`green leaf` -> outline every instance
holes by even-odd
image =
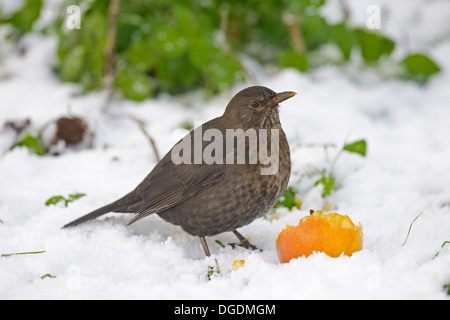
[[[409,237],[411,230],[412,227],[414,223],[424,212],[423,210],[422,212],[415,217],[412,221],[410,225],[405,239],[402,245],[403,246],[405,245]]]
[[[215,242],[216,243],[222,247],[225,248],[225,246],[220,240],[216,239]]]
[[[444,241],[442,245],[441,246],[442,249],[445,245],[450,243],[450,241]],[[439,255],[440,251],[440,249],[435,255],[433,258],[434,259]]]
[[[191,121],[185,120],[187,121],[182,122],[180,125],[180,127],[186,130],[190,131],[195,128],[194,127],[193,122]]]
[[[184,60],[179,60],[175,66],[183,72],[175,73],[183,85],[191,86],[201,84],[208,94],[223,91],[230,87],[234,82],[241,71],[239,64],[227,54],[221,46],[216,43],[212,37],[194,39],[191,43],[191,49],[189,52],[188,57],[191,63],[187,64]],[[173,83],[173,71],[170,75]]]
[[[70,197],[73,201],[74,200],[78,199],[85,196],[87,195],[84,193],[78,193],[74,194],[69,194],[69,199]]]
[[[348,144],[346,144],[343,148],[343,150],[354,153],[357,153],[363,156],[367,155],[366,154],[366,151],[367,145],[365,140],[361,140]]]
[[[404,67],[407,73],[407,78],[421,82],[426,82],[430,76],[440,72],[440,68],[432,59],[425,55],[421,54],[411,54],[404,58],[401,63]]]
[[[331,24],[319,9],[327,2],[325,0],[249,1],[244,2],[200,0],[174,2],[169,5],[166,1],[156,0],[152,1],[121,1],[117,22],[114,61],[115,88],[126,98],[139,101],[159,93],[180,94],[190,90],[203,89],[206,96],[225,90],[246,76],[242,60],[248,58],[262,64],[272,64],[274,60],[280,67],[290,67],[305,72],[323,63],[322,53],[316,58],[313,54],[325,45],[335,45],[342,53],[343,59],[330,61],[338,63],[350,60],[355,47],[360,46],[363,58],[368,64],[393,51],[393,42],[380,34],[363,29],[356,31],[345,22]],[[59,63],[57,67],[58,74],[63,80],[76,82],[82,86],[84,92],[102,88],[106,62],[105,54],[109,18],[108,9],[111,1],[92,0],[83,2],[82,28],[78,30],[67,30],[64,25],[66,13],[62,9],[54,29],[59,39],[58,48]],[[298,27],[299,35],[291,34],[282,17],[285,11],[291,12],[297,19],[292,27]],[[288,45],[293,42],[291,36],[303,43],[305,48],[294,50]],[[38,0],[25,0],[28,4]],[[83,1],[75,0],[75,5]]]
[[[60,64],[59,71],[60,76],[63,81],[79,81],[82,75],[83,71],[83,67],[85,63],[84,56],[85,58],[85,52],[83,46],[77,46],[68,52],[65,56],[64,60],[62,60]]]
[[[363,59],[368,63],[372,63],[378,61],[382,55],[389,55],[393,50],[396,44],[392,40],[384,36],[379,33],[362,29],[356,29],[355,33],[357,37]]]
[[[60,25],[56,27],[59,36],[58,53],[59,63],[56,70],[63,81],[73,81],[81,84],[84,92],[102,87],[106,61],[105,54],[105,47],[108,23],[107,14],[107,6],[110,1],[92,1],[90,7],[83,11],[81,29],[67,30],[64,24],[64,19],[60,20]]]
[[[176,30],[168,26],[160,28],[157,32],[156,40],[155,44],[167,58],[174,58],[178,57],[183,54],[186,50],[189,44],[187,40],[183,36],[180,32],[180,30]]]
[[[122,93],[126,98],[137,101],[142,101],[154,94],[154,86],[150,83],[151,79],[144,73],[130,66],[125,68],[121,68],[115,75],[115,85]]]
[[[207,274],[208,280],[211,280],[212,275],[213,277],[214,271],[214,267],[210,265],[208,266],[208,270]]]
[[[126,56],[129,62],[135,66],[139,71],[145,72],[151,70],[152,66],[153,68],[157,62],[157,57],[151,53],[155,50],[153,44],[149,41],[139,41],[141,42],[136,42],[131,45],[126,52]]]
[[[290,212],[294,206],[298,208],[298,206],[296,200],[297,190],[294,188],[290,186],[285,191],[282,196],[277,202],[274,206],[274,208],[283,207],[288,208]]]
[[[37,137],[33,136],[30,134],[26,134],[23,138],[16,143],[12,148],[19,147],[26,147],[32,152],[40,156],[46,155],[45,154],[45,146],[42,137],[38,136]]]
[[[352,49],[357,42],[356,34],[350,29],[346,23],[343,22],[332,26],[330,30],[330,40],[336,44],[340,50],[344,59],[349,61]]]
[[[308,61],[306,56],[298,53],[292,49],[289,49],[284,51],[279,55],[278,60],[279,65],[284,68],[289,68],[289,67],[297,69],[302,72],[306,72],[308,69]]]
[[[60,195],[49,198],[45,203],[46,206],[52,205],[56,205],[58,203],[62,201],[64,201],[65,207],[68,207],[69,202],[70,203],[87,195],[83,193],[77,193],[75,194],[69,194],[69,198],[65,198],[65,197]]]
[[[47,206],[52,205],[55,205],[61,201],[66,201],[66,199],[62,196],[54,196],[50,198],[45,202],[46,207]]]
[[[46,274],[42,276],[41,275],[41,279],[50,278],[55,278],[57,277],[49,273]]]
[[[308,51],[313,51],[317,49],[321,46],[325,44],[329,41],[330,31],[330,27],[326,19],[318,14],[313,14],[311,15],[304,15],[301,20],[300,25],[301,30],[305,41],[306,47]]]
[[[26,0],[22,8],[12,14],[10,18],[4,20],[4,22],[9,22],[18,30],[20,35],[25,33],[31,31],[32,28],[36,20],[39,18],[43,4],[43,0]]]
[[[21,252],[13,253],[1,254],[2,257],[9,257],[15,255],[20,255],[37,254],[44,253],[46,252],[45,250],[43,251],[27,252]]]
[[[322,198],[324,198],[329,195],[330,195],[335,186],[335,181],[333,177],[330,172],[330,174],[328,176],[322,175],[322,177],[315,182],[315,186],[319,185],[317,184],[322,184],[323,186]]]

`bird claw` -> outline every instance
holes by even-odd
[[[234,250],[236,246],[239,246],[245,248],[245,249],[258,250],[261,252],[262,252],[262,250],[251,244],[248,240],[244,240],[239,243],[229,243],[230,247],[231,246]]]
[[[231,245],[233,249],[237,246],[239,246],[243,247],[247,249],[258,250],[261,252],[262,252],[262,250],[253,245],[243,236],[236,230],[231,231],[236,235],[240,242],[241,243],[232,243],[228,244]]]

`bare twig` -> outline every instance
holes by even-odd
[[[153,151],[157,162],[161,161],[160,160],[160,157],[155,141],[149,133],[146,128],[146,124],[144,120],[140,119],[133,115],[129,114],[122,113],[120,114],[110,114],[115,117],[126,118],[131,120],[136,123],[141,131],[148,140]]]
[[[348,21],[350,17],[351,13],[351,11],[346,0],[340,0],[339,2],[342,10],[344,21]]]
[[[106,37],[105,52],[106,64],[104,72],[104,88],[108,91],[108,96],[104,107],[106,107],[112,96],[114,89],[114,61],[116,44],[117,24],[117,19],[119,12],[119,0],[111,0],[109,7],[108,14],[109,21],[108,22],[107,39]]]
[[[108,14],[109,21],[105,49],[106,64],[104,74],[104,87],[108,93],[103,107],[103,111],[106,111],[114,92],[114,62],[116,45],[117,25],[117,20],[120,9],[120,0],[111,0],[109,7]],[[154,140],[148,132],[144,121],[132,115],[124,114],[123,117],[130,119],[138,125],[141,131],[148,139],[155,155],[156,160],[159,161],[160,157]]]
[[[156,161],[159,162],[160,160],[160,156],[154,140],[151,135],[150,135],[146,129],[146,126],[144,121],[135,117],[130,115],[130,119],[131,119],[137,123],[139,127],[143,134],[147,137],[155,155]]]
[[[282,20],[288,29],[294,49],[297,53],[302,54],[306,52],[306,46],[305,41],[298,24],[298,17],[290,12],[284,11],[282,14]]]
[[[234,50],[233,50],[228,38],[228,17],[229,13],[228,9],[223,9],[220,13],[220,29],[224,37],[224,43],[225,49],[228,55],[239,64],[240,67],[247,76],[253,83],[258,84],[260,84],[258,80],[252,72],[246,68],[239,57]]]

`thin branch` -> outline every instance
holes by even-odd
[[[228,38],[228,17],[229,13],[228,9],[223,9],[220,13],[220,29],[224,37],[224,42],[225,50],[230,57],[238,63],[240,67],[247,76],[253,83],[258,84],[259,84],[259,82],[255,75],[247,69],[235,51],[233,50]]]
[[[343,15],[344,21],[346,21],[346,22],[350,19],[351,13],[351,11],[346,0],[341,0],[339,1]]]
[[[120,8],[119,4],[120,0],[111,0],[108,10],[108,26],[106,42],[105,47],[105,54],[106,64],[104,72],[104,87],[108,93],[108,96],[105,103],[104,108],[105,109],[109,103],[113,93],[114,89],[114,63],[116,44],[117,24],[117,20]]]
[[[304,38],[302,33],[299,27],[298,21],[298,17],[290,12],[284,11],[282,14],[282,20],[288,29],[294,49],[297,53],[302,54],[306,52],[306,46]]]
[[[136,116],[130,116],[130,120],[131,119],[137,123],[143,134],[147,137],[155,155],[156,161],[159,162],[160,160],[160,156],[154,140],[151,135],[150,135],[146,129],[146,126],[144,121],[135,117]]]
[[[153,151],[157,162],[161,161],[160,160],[160,157],[155,141],[149,133],[146,128],[146,124],[144,120],[140,119],[133,115],[129,114],[122,113],[120,114],[111,114],[112,116],[130,119],[131,120],[136,123],[141,131],[148,140]]]

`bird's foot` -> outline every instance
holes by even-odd
[[[232,232],[237,236],[240,241],[240,243],[232,243],[228,244],[234,249],[237,245],[238,246],[248,249],[257,250],[262,251],[262,250],[253,245],[244,237],[238,232],[235,230]]]
[[[262,251],[262,250],[253,245],[248,241],[247,240],[239,243],[229,243],[229,244],[233,249],[237,246],[239,246],[248,249],[257,250]]]

